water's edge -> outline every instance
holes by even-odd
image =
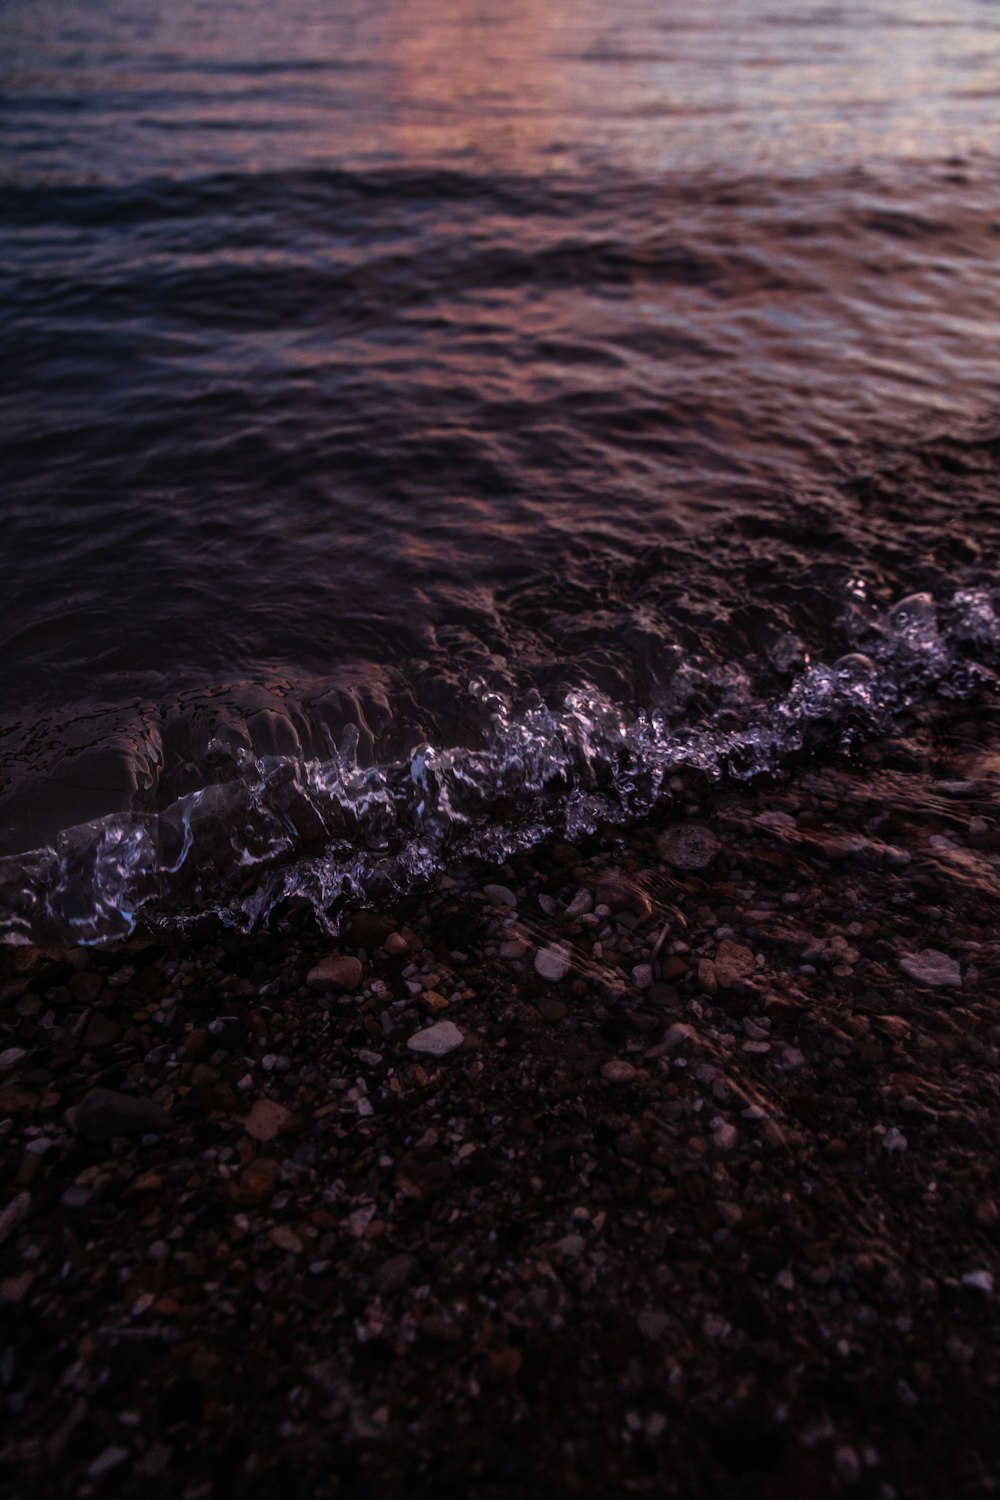
[[[333,932],[344,904],[377,901],[427,879],[456,859],[498,861],[555,833],[578,839],[603,823],[622,824],[643,816],[670,793],[670,777],[687,768],[713,779],[746,779],[778,770],[791,755],[816,748],[848,753],[861,739],[884,733],[907,706],[931,696],[961,697],[991,678],[1000,654],[1000,589],[967,589],[938,604],[927,594],[911,596],[883,613],[870,606],[859,584],[848,596],[843,628],[850,652],[832,663],[811,662],[780,697],[719,709],[707,723],[687,724],[657,709],[630,714],[591,686],[571,691],[556,708],[537,701],[517,710],[481,682],[471,685],[493,727],[482,748],[417,746],[408,759],[384,766],[360,766],[353,736],[323,760],[236,752],[231,779],[190,792],[160,813],[119,812],[67,829],[49,846],[0,860],[0,940],[9,945],[61,941],[90,945],[126,937],[139,926],[181,926],[209,915],[248,931],[286,897],[308,899],[321,925]]]

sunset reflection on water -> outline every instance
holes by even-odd
[[[800,172],[820,165],[988,149],[996,135],[996,54],[992,29],[975,24],[981,13],[965,0],[957,11],[940,0],[908,0],[865,13],[848,5],[787,7],[764,13],[758,0],[709,0],[694,12],[679,0],[628,0],[613,9],[597,0],[513,0],[501,8],[475,0],[378,0],[370,5],[302,0],[292,25],[285,10],[253,0],[211,6],[155,7],[151,0],[123,0],[88,16],[85,30],[66,33],[54,3],[28,7],[23,0],[4,19],[7,88],[20,100],[8,132],[8,171],[22,158],[57,173],[69,152],[100,178],[131,163],[133,170],[166,172],[321,165],[481,163],[502,171],[533,172],[606,162],[628,171],[780,168]],[[74,93],[54,115],[46,105],[63,94],[70,69]]]

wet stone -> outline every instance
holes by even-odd
[[[32,1200],[30,1194],[26,1192],[20,1192],[0,1211],[0,1244],[4,1243],[14,1232],[30,1210]]]
[[[699,871],[707,869],[720,851],[721,845],[709,829],[697,824],[684,824],[668,829],[658,837],[657,846],[661,858],[674,868],[685,871]]]
[[[149,1133],[161,1133],[170,1127],[170,1117],[151,1100],[123,1094],[103,1088],[96,1088],[89,1091],[77,1107],[73,1124],[77,1133],[91,1142],[101,1142],[115,1137]]]
[[[313,988],[323,991],[339,990],[349,992],[355,992],[362,982],[364,971],[363,966],[358,958],[350,955],[330,955],[322,960],[310,970],[307,976],[307,983]]]
[[[280,1177],[281,1167],[277,1161],[269,1158],[260,1158],[249,1163],[243,1169],[238,1178],[229,1182],[229,1195],[240,1207],[252,1207],[264,1203],[274,1195]]]
[[[86,1049],[99,1048],[111,1045],[120,1039],[122,1029],[119,1024],[107,1016],[98,1013],[93,1015],[87,1026],[83,1039],[83,1044]]]
[[[292,1115],[284,1106],[270,1099],[261,1099],[254,1104],[244,1123],[244,1127],[248,1135],[261,1142],[269,1142],[290,1124]]]
[[[754,973],[756,966],[752,950],[729,939],[724,939],[719,945],[715,959],[715,973],[718,987],[727,990],[733,988],[741,981]]]
[[[630,915],[637,919],[643,919],[651,914],[652,904],[646,892],[637,881],[620,871],[615,870],[604,873],[598,880],[596,894],[597,910],[604,906],[611,913]]]
[[[551,982],[557,982],[565,978],[571,968],[572,958],[570,952],[564,948],[555,946],[538,949],[535,957],[534,966],[537,973],[543,978]]]
[[[515,909],[517,905],[517,899],[515,893],[507,887],[499,884],[488,884],[483,887],[483,896],[495,906],[511,910]]]
[[[416,1257],[406,1253],[400,1253],[389,1258],[380,1265],[373,1277],[373,1288],[379,1295],[388,1296],[400,1290],[410,1282],[417,1267]]]
[[[573,921],[591,911],[594,904],[593,896],[588,890],[581,888],[566,907],[565,914],[568,920]]]
[[[924,949],[917,953],[903,955],[900,959],[900,967],[903,972],[918,983],[930,986],[960,988],[962,984],[960,967],[957,961],[942,952],[932,949]]]
[[[438,1057],[446,1055],[462,1045],[464,1038],[458,1027],[451,1020],[444,1020],[413,1034],[407,1041],[408,1049],[419,1053]]]

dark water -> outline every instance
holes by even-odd
[[[319,907],[423,873],[462,850],[499,854],[546,831],[641,813],[680,763],[738,776],[776,765],[803,742],[839,746],[883,728],[914,697],[965,691],[1000,655],[1000,8],[990,0],[887,0],[882,4],[556,0],[177,1],[1,0],[0,22],[0,426],[3,508],[0,643],[0,935],[100,937],[129,929],[137,913],[183,915],[215,908],[246,922],[287,891],[309,894]]]

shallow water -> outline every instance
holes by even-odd
[[[668,5],[434,3],[128,3],[94,6],[12,3],[0,12],[0,415],[4,460],[4,590],[0,603],[0,930],[15,940],[45,930],[89,940],[128,928],[137,914],[222,909],[244,922],[285,892],[306,891],[319,905],[434,866],[459,846],[494,852],[545,830],[640,812],[676,763],[747,775],[816,737],[831,746],[880,729],[914,697],[962,691],[997,658],[1000,234],[1000,11],[982,0],[904,0],[880,6]],[[420,793],[425,766],[446,767],[447,806]],[[827,668],[849,695],[812,711]],[[920,591],[935,600],[889,615],[894,603]],[[852,649],[871,666],[834,667]]]

